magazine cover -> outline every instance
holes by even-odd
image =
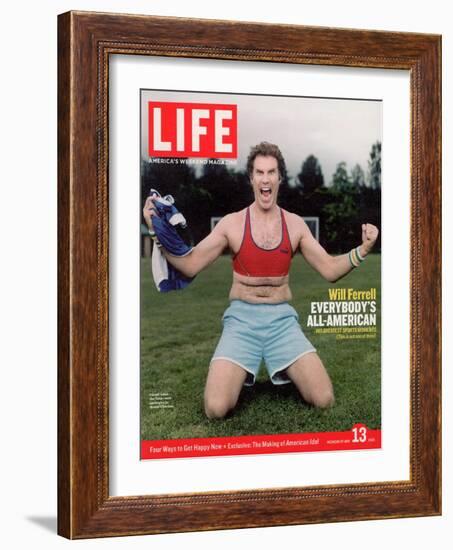
[[[154,459],[301,452],[376,449],[381,447],[381,235],[381,171],[382,103],[377,100],[279,96],[154,90],[141,90],[141,328],[140,332],[141,378],[141,459]]]

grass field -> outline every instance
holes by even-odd
[[[254,387],[244,387],[237,408],[224,420],[208,420],[203,413],[203,392],[209,362],[221,333],[221,317],[228,304],[227,298],[232,278],[231,259],[225,255],[203,273],[185,290],[162,294],[157,291],[152,280],[148,260],[142,260],[141,303],[141,435],[143,440],[263,434],[350,430],[355,422],[362,422],[372,429],[380,428],[381,416],[380,341],[380,255],[371,255],[359,268],[337,283],[338,288],[368,289],[375,286],[378,290],[378,318],[377,337],[373,339],[337,340],[335,334],[319,334],[305,326],[311,301],[327,301],[329,285],[298,256],[294,259],[290,277],[290,284],[293,294],[292,306],[298,311],[302,328],[316,348],[332,379],[336,400],[334,407],[328,410],[317,410],[304,402],[293,385],[273,386],[263,368]],[[165,403],[169,406],[162,409],[158,403]]]

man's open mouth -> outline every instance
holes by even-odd
[[[260,189],[260,193],[263,197],[268,198],[271,196],[272,192],[271,188],[269,187],[264,187]]]

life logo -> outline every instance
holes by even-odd
[[[217,158],[237,158],[237,105],[226,104],[168,102],[158,102],[150,101],[148,105],[149,125],[149,157],[194,157]]]

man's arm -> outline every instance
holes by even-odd
[[[183,257],[177,257],[170,254],[162,247],[166,260],[187,277],[193,277],[207,267],[219,257],[228,245],[227,237],[221,220],[215,227],[212,232],[195,246],[189,254]]]
[[[349,253],[336,256],[329,255],[313,236],[306,223],[302,220],[303,225],[302,230],[302,235],[300,243],[300,248],[305,260],[329,282],[335,282],[343,277],[353,269]],[[378,229],[373,224],[362,224],[362,244],[358,247],[361,258],[365,258],[373,248],[379,233]]]
[[[193,277],[219,257],[228,245],[227,231],[230,215],[222,218],[209,235],[194,247],[190,253],[182,257],[173,256],[162,247],[161,249],[168,262],[187,277]],[[153,208],[152,199],[148,197],[143,210],[143,216],[151,232],[153,230],[152,221],[152,217],[157,214]]]

